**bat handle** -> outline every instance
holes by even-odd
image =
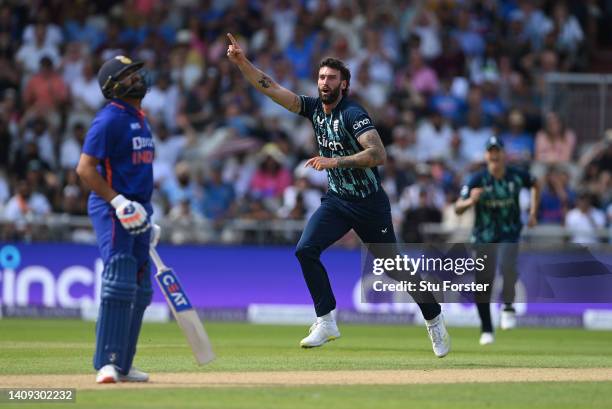
[[[155,247],[151,246],[149,250],[149,253],[151,258],[156,266],[157,270],[159,271],[163,271],[168,269],[163,262],[160,257],[155,248]]]

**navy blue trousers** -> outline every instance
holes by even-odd
[[[352,229],[356,232],[364,244],[396,244],[396,237],[393,228],[389,198],[381,187],[379,191],[363,199],[355,200],[347,200],[330,191],[324,195],[321,201],[321,206],[317,209],[308,222],[297,245],[295,254],[300,263],[304,277],[312,298],[317,316],[323,316],[336,308],[336,301],[329,281],[328,274],[320,259],[322,252]],[[441,308],[432,295],[421,294],[419,305],[425,319],[432,319],[439,315]],[[385,254],[386,257],[394,257],[394,254]]]

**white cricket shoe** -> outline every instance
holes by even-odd
[[[300,341],[300,346],[303,348],[310,348],[322,346],[325,343],[336,339],[341,336],[335,321],[332,319],[322,319],[319,317],[309,329],[309,335]]]
[[[481,344],[479,345],[486,345],[493,344],[495,340],[494,334],[490,332],[483,332],[480,337],[479,343]]]
[[[127,375],[126,375],[119,373],[118,377],[119,381],[124,382],[147,382],[149,379],[149,375],[146,373],[134,367],[132,367],[128,373]]]
[[[440,313],[437,317],[431,320],[426,320],[426,328],[432,343],[433,350],[435,355],[440,358],[445,357],[450,352],[451,346],[450,337],[446,329],[442,313]]]
[[[98,372],[96,378],[96,382],[100,384],[113,383],[118,383],[119,374],[117,369],[113,364],[109,364],[102,367]]]
[[[516,312],[513,310],[502,310],[500,320],[500,328],[503,330],[507,330],[516,328],[517,324]]]

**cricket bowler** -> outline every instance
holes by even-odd
[[[96,329],[96,344],[93,364],[97,372],[96,383],[134,382],[147,382],[149,375],[132,366],[145,309],[151,302],[153,292],[151,284],[149,252],[151,233],[150,217],[152,213],[151,199],[153,188],[153,170],[154,146],[150,127],[140,107],[148,88],[143,62],[135,62],[124,56],[116,56],[103,64],[98,73],[98,79],[103,95],[111,101],[97,113],[86,136],[77,170],[78,175],[92,190],[88,202],[88,210],[97,238],[98,245],[104,265],[101,289],[101,302]]]
[[[321,205],[308,222],[297,245],[296,252],[307,285],[314,303],[317,319],[310,329],[310,334],[300,341],[300,345],[305,348],[318,347],[341,336],[332,313],[337,305],[329,280],[327,272],[320,259],[322,252],[352,229],[356,232],[363,242],[369,244],[384,243],[397,244],[392,223],[389,200],[381,185],[377,167],[385,163],[386,151],[368,113],[359,105],[347,97],[349,89],[351,74],[342,61],[332,58],[325,59],[319,64],[317,85],[319,97],[299,96],[281,86],[251,63],[233,36],[228,34],[230,42],[226,55],[240,70],[246,79],[258,90],[285,108],[312,121],[320,155],[307,160],[306,165],[320,171],[327,170],[329,190],[322,198]],[[450,338],[444,324],[440,306],[430,294],[425,294],[427,302],[419,302],[436,357],[445,357],[450,349]]]
[[[493,243],[499,243],[492,254],[487,254],[487,262],[483,274],[477,274],[477,280],[493,284],[498,258],[503,277],[502,299],[504,303],[500,325],[502,329],[510,329],[516,327],[516,314],[513,304],[515,297],[515,286],[517,279],[517,269],[518,243],[522,229],[521,212],[519,204],[519,195],[522,188],[530,189],[531,199],[528,226],[533,228],[537,223],[537,212],[540,194],[539,185],[533,176],[525,171],[506,165],[503,140],[496,136],[492,136],[487,140],[485,154],[486,168],[470,176],[467,184],[462,187],[459,198],[455,205],[456,214],[461,214],[474,205],[476,214],[471,239],[472,243],[485,245]],[[490,309],[491,284],[483,299],[477,300],[477,307],[481,323],[480,345],[486,345],[495,341]]]

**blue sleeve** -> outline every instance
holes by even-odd
[[[100,114],[93,121],[86,135],[82,150],[83,153],[103,160],[109,156],[109,143],[110,133],[108,130],[109,126],[109,122],[105,120]]]
[[[473,188],[482,187],[481,173],[476,173],[469,177],[468,181],[467,182],[461,189],[460,193],[460,197],[461,199],[465,199],[469,198],[470,194],[470,192]]]
[[[299,115],[303,116],[311,120],[315,110],[318,102],[318,98],[301,95],[299,96],[301,104]]]
[[[345,122],[348,129],[352,136],[357,139],[361,134],[367,131],[371,130],[375,128],[371,119],[367,113],[363,108],[357,107],[352,107],[346,111],[345,116]]]

